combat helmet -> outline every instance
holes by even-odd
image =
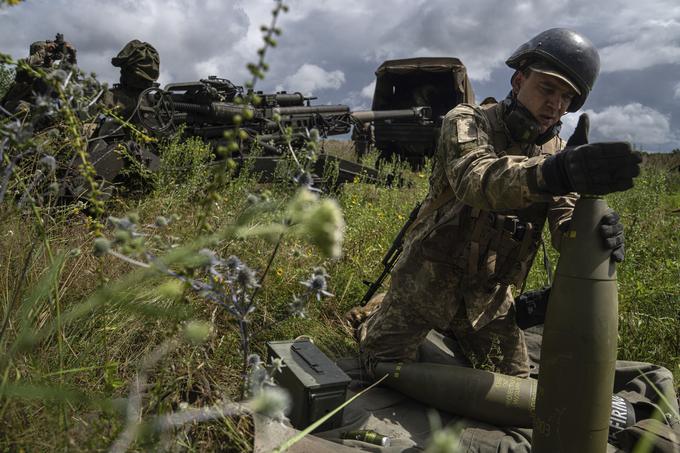
[[[156,49],[149,43],[140,41],[135,39],[127,43],[119,53],[111,61],[112,65],[121,68],[121,74],[120,79],[121,85],[138,89],[144,89],[152,86],[159,76],[160,57]]]
[[[574,112],[580,109],[591,91],[599,72],[600,64],[599,54],[593,44],[587,38],[573,31],[562,28],[553,28],[540,33],[522,45],[506,60],[506,64],[513,69],[522,70],[536,63],[546,63],[568,78],[569,83],[577,87],[579,92],[573,99],[567,111]]]

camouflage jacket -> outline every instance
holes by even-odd
[[[469,320],[474,328],[480,328],[500,314],[506,312],[512,302],[506,295],[509,285],[520,286],[525,279],[540,243],[541,232],[547,219],[551,233],[553,245],[559,250],[561,226],[570,219],[577,194],[555,197],[538,189],[542,186],[540,165],[547,156],[564,148],[564,141],[557,136],[542,146],[530,145],[521,146],[511,140],[503,121],[503,103],[481,106],[461,104],[448,113],[443,120],[439,144],[435,154],[429,192],[404,252],[408,256],[408,248],[417,245],[425,259],[451,267],[453,271],[462,274],[462,294]]]
[[[116,112],[121,118],[136,124],[138,119],[135,114],[137,107],[138,98],[142,90],[140,89],[125,87],[119,84],[117,84],[103,95],[101,101],[104,106]]]

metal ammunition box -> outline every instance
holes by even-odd
[[[269,360],[276,358],[282,359],[284,366],[282,371],[274,376],[276,383],[290,393],[293,406],[288,418],[296,429],[303,429],[334,409],[345,401],[347,388],[350,378],[332,361],[312,343],[308,340],[300,341],[273,341],[267,343],[268,354]],[[342,421],[342,411],[340,411],[314,431],[323,431],[339,427]]]

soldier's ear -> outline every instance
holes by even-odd
[[[522,72],[518,70],[513,75],[511,79],[512,93],[516,96],[518,93],[522,84],[524,83],[525,76]]]

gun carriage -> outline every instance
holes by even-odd
[[[262,174],[265,179],[271,177],[280,160],[285,158],[285,128],[292,128],[292,135],[288,138],[295,148],[310,137],[310,131],[315,128],[322,138],[347,134],[354,128],[363,128],[366,123],[378,123],[399,119],[409,119],[420,124],[430,123],[431,108],[424,106],[378,111],[351,111],[348,105],[311,105],[315,97],[309,97],[298,92],[254,93],[261,101],[256,105],[243,103],[243,99],[249,98],[242,87],[235,85],[227,79],[212,76],[198,81],[168,84],[163,89],[152,87],[141,93],[137,112],[139,124],[154,134],[167,134],[182,126],[186,137],[199,137],[216,146],[225,143],[224,132],[238,127],[248,134],[241,151],[232,157],[240,164],[248,160],[254,161],[254,170]],[[378,179],[376,170],[322,152],[311,171],[319,179],[330,164],[339,168],[338,177],[334,182],[339,184],[353,180],[360,176],[370,181]],[[249,155],[248,151],[253,143],[259,144],[264,151],[263,155],[255,156]]]

